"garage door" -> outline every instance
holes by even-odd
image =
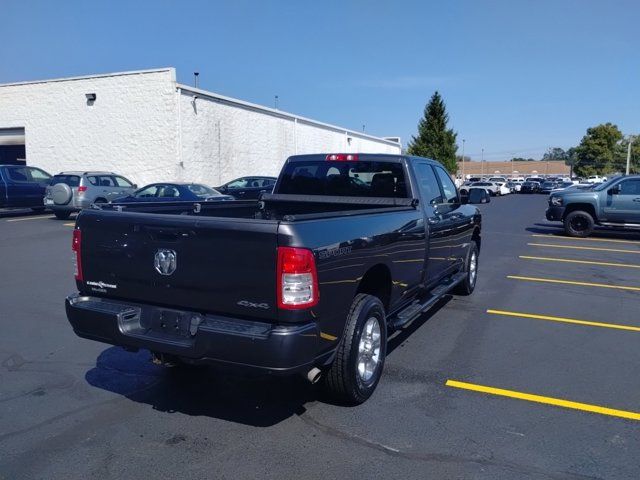
[[[26,160],[25,137],[25,128],[0,128],[0,164],[25,164]]]

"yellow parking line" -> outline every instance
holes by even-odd
[[[605,248],[597,247],[590,247],[574,246],[551,244],[528,243],[527,245],[531,246],[548,247],[554,248],[573,249],[579,250],[602,251],[610,252],[629,253],[640,254],[640,250],[616,249]]]
[[[636,241],[619,239],[608,239],[592,237],[580,238],[582,237],[571,237],[562,235],[544,234],[532,234],[531,237],[554,238],[573,241],[574,240],[582,241],[605,242],[617,243],[632,244],[640,244],[640,241]]]
[[[65,226],[69,226],[73,227],[75,226],[75,222],[72,222],[63,224]]]
[[[488,309],[487,312],[489,314],[507,316],[550,321],[573,324],[597,327],[607,328],[640,332],[640,327],[606,323],[581,320],[561,317],[523,313]]]
[[[519,258],[523,259],[547,261],[582,264],[595,265],[617,267],[636,268],[640,268],[640,265],[636,264],[628,264],[609,262],[594,261],[569,259],[548,257],[524,256],[519,256]]]
[[[12,219],[8,219],[7,222],[13,222],[31,220],[37,220],[41,219],[54,218],[53,216],[49,215],[42,215],[40,216],[34,216],[19,218]]]
[[[565,284],[583,286],[597,287],[604,288],[625,290],[636,291],[640,291],[640,287],[632,286],[628,286],[612,285],[595,283],[575,281],[552,279],[546,278],[528,277],[508,275],[507,278],[519,280],[538,282],[561,284]]]
[[[640,420],[640,413],[609,408],[596,405],[577,402],[556,398],[491,387],[452,380],[447,380],[446,386],[500,396],[512,398],[571,409],[634,420]]]

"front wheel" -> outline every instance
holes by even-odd
[[[477,279],[478,265],[478,258],[479,254],[477,244],[473,241],[468,252],[463,271],[466,272],[465,279],[453,289],[453,293],[464,296],[469,295],[474,291]]]
[[[375,296],[364,294],[358,294],[354,299],[348,315],[343,336],[336,352],[336,356],[332,364],[324,376],[323,387],[329,395],[340,402],[353,405],[361,404],[371,396],[379,381],[382,373],[386,354],[387,331],[384,308],[381,301]]]
[[[565,232],[568,236],[581,238],[588,237],[594,229],[595,223],[593,217],[588,212],[577,210],[571,212],[565,216],[563,223],[564,225]]]

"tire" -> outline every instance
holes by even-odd
[[[337,350],[334,361],[323,377],[323,389],[329,396],[343,404],[356,405],[363,403],[372,395],[380,379],[384,365],[386,353],[387,329],[384,308],[382,302],[375,296],[364,294],[357,294],[354,299],[348,314],[344,333]],[[360,352],[368,344],[372,349],[368,352]]]
[[[57,219],[64,220],[68,219],[70,216],[71,212],[67,211],[54,211],[54,213]]]
[[[477,279],[478,263],[479,254],[477,244],[472,242],[465,261],[464,270],[467,274],[464,280],[453,289],[453,293],[457,295],[466,296],[472,294],[475,288]]]
[[[593,218],[587,211],[575,210],[566,215],[563,221],[565,233],[569,236],[573,237],[584,238],[589,236],[593,232],[595,223]]]

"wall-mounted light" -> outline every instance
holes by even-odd
[[[96,93],[87,93],[85,94],[86,100],[88,105],[92,105],[95,101],[97,97]]]

